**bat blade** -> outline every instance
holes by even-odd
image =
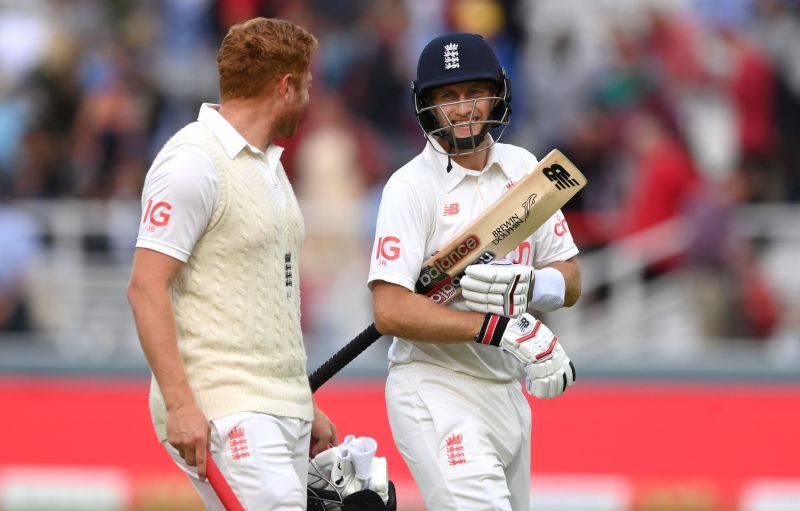
[[[415,287],[417,293],[425,295],[437,303],[445,304],[457,296],[460,290],[459,279],[465,268],[471,264],[484,264],[501,257],[511,251],[543,224],[588,183],[585,177],[560,151],[554,149],[536,165],[534,169],[497,200],[475,220],[463,229],[446,245],[425,261]]]

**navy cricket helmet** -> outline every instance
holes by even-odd
[[[500,65],[494,52],[487,42],[479,34],[463,33],[456,33],[438,37],[429,42],[421,53],[417,68],[417,78],[412,83],[412,98],[419,123],[425,134],[442,137],[448,142],[450,155],[464,154],[486,149],[490,146],[479,148],[489,130],[502,126],[504,131],[509,122],[511,113],[511,85],[505,71]],[[488,119],[477,121],[470,120],[469,124],[480,125],[479,134],[466,138],[455,138],[452,125],[440,126],[433,111],[441,107],[430,103],[428,92],[435,87],[471,81],[489,82],[496,87],[495,96],[489,97],[494,103]],[[467,100],[473,102],[473,113],[476,100]],[[502,130],[494,140],[499,140]]]

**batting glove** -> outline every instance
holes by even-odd
[[[490,313],[510,317],[515,317],[525,312],[527,308],[533,286],[533,268],[526,266],[514,264],[508,261],[495,261],[488,264],[477,264],[468,266],[465,270],[465,274],[460,280],[463,296],[469,309],[478,312]]]
[[[559,343],[552,358],[540,363],[526,364],[525,369],[526,374],[525,383],[528,393],[538,398],[552,398],[562,394],[571,386],[575,384],[576,378],[576,371],[573,363],[567,356],[563,348]]]
[[[476,342],[499,347],[512,355],[525,365],[526,377],[526,388],[531,395],[540,398],[550,398],[560,395],[576,382],[576,372],[574,366],[559,343],[557,338],[548,327],[528,313],[524,313],[517,318],[513,319],[493,314],[487,314],[480,332],[476,338]]]

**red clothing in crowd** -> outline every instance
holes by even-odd
[[[623,236],[632,234],[656,225],[673,217],[681,212],[686,202],[697,189],[701,181],[689,156],[680,144],[670,138],[662,138],[640,157],[636,164],[634,175],[634,182],[620,216],[619,233]]]

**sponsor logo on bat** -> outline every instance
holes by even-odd
[[[572,178],[568,171],[558,164],[553,164],[543,170],[543,174],[552,182],[555,183],[555,187],[560,190],[580,185],[578,181]]]
[[[453,297],[454,297],[457,291],[460,287],[460,276],[453,279],[448,278],[438,286],[427,294],[428,298],[429,298],[436,303],[443,304],[448,302]]]
[[[515,213],[509,217],[496,228],[492,232],[493,239],[491,244],[497,245],[527,221],[531,210],[536,201],[537,194],[532,194],[522,203],[523,211],[522,215]]]
[[[478,248],[480,241],[476,235],[469,235],[448,252],[442,253],[436,257],[431,265],[424,268],[421,273],[416,284],[417,292],[426,292],[438,283],[448,277],[448,271]]]
[[[434,260],[433,264],[436,269],[442,272],[446,272],[452,268],[476,249],[477,249],[480,242],[479,238],[475,235],[470,235],[460,243],[452,250],[439,256]]]
[[[432,300],[437,303],[444,304],[454,297],[460,287],[460,276],[451,276],[447,275],[441,281],[434,283],[435,285],[429,289],[425,289],[421,288],[419,279],[417,283],[417,293],[423,293]],[[486,264],[494,260],[496,256],[493,252],[487,251],[482,254],[475,260],[470,264]]]

